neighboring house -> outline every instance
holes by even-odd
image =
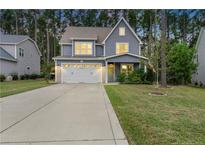
[[[30,38],[30,37],[22,35],[6,35],[2,33],[0,33],[0,74],[7,76],[11,75],[12,73],[16,73],[19,75],[36,73],[34,74],[40,74],[40,58],[41,54],[35,41]]]
[[[67,28],[60,41],[61,49],[61,56],[54,57],[55,65],[55,78],[56,82],[61,83],[102,83],[113,82],[117,81],[117,78],[120,73],[123,72],[127,74],[132,71],[140,68],[140,62],[143,61],[147,62],[148,58],[141,56],[141,48],[142,42],[124,18],[121,18],[114,28],[96,27],[73,27],[71,26]]]
[[[195,83],[193,84],[198,83],[199,86],[202,82],[202,84],[205,85],[205,28],[202,28],[200,32],[199,37],[197,41],[196,47],[197,51],[196,57],[196,61],[198,65],[196,73],[192,76],[192,82]]]

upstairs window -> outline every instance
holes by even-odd
[[[93,50],[92,52],[93,49],[92,48],[92,42],[75,42],[75,55],[92,55]]]
[[[128,52],[129,44],[127,43],[116,43],[116,54],[120,54],[127,53]]]
[[[120,27],[119,30],[119,36],[125,36],[125,27]]]
[[[24,57],[24,49],[23,48],[19,48],[19,56]]]

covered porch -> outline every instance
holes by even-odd
[[[145,73],[146,71],[146,63],[148,59],[144,57],[130,54],[122,54],[124,55],[120,55],[112,56],[107,58],[105,64],[106,69],[105,78],[105,83],[112,82],[117,82],[118,78],[118,76],[122,73],[128,74],[135,70],[137,70],[141,68],[144,68]],[[141,61],[143,61],[145,62],[143,66],[141,63]]]

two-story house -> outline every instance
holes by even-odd
[[[29,74],[40,74],[40,58],[41,54],[35,41],[30,38],[29,36],[23,35],[7,35],[0,32],[0,74],[7,76],[11,75],[13,73],[20,75]]]
[[[99,27],[76,27],[68,26],[60,41],[61,49],[61,56],[54,57],[55,65],[55,78],[56,82],[61,83],[105,83],[118,81],[117,80],[118,75],[123,72],[127,74],[136,69],[140,68],[140,62],[143,61],[147,62],[148,58],[141,56],[141,48],[142,42],[124,18],[121,18],[118,22],[113,28]]]

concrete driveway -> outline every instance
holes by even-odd
[[[12,96],[6,97],[0,99],[0,144],[127,144],[127,141],[105,91],[103,86],[99,84],[58,84],[55,85],[30,91]]]

